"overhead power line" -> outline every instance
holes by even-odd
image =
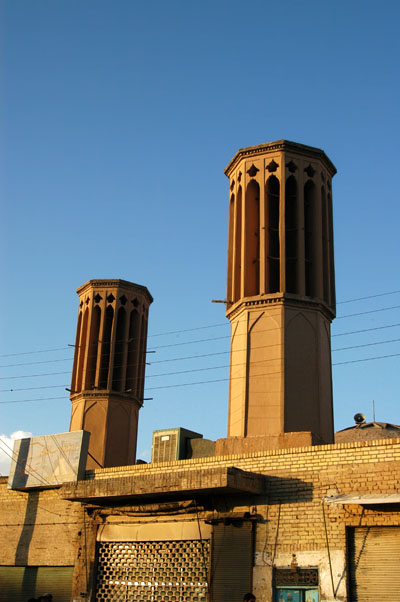
[[[345,336],[353,334],[358,334],[378,330],[397,327],[400,326],[400,323],[392,324],[371,328],[353,331],[349,331],[342,333],[331,334],[331,337]],[[67,361],[73,361],[73,355],[72,357],[53,360],[43,360],[36,362],[20,363],[0,366],[0,368],[5,368],[23,366],[43,364]],[[183,359],[194,359],[200,357],[205,357],[208,355],[216,355],[214,354],[203,354],[205,355],[187,356],[180,358],[176,358],[160,360],[154,360],[150,363],[152,364],[175,361]],[[225,335],[227,336],[201,340],[201,342],[207,342],[213,340],[226,339],[230,338],[230,335]],[[120,355],[124,353],[124,351],[114,353],[114,355]],[[188,344],[191,342],[181,343],[182,344]],[[275,329],[266,329],[270,331]],[[59,373],[51,373],[54,374],[61,374]],[[260,332],[267,332],[265,330]],[[226,353],[225,351],[220,353]]]
[[[225,326],[229,326],[229,321],[210,325],[206,325],[184,329],[159,333],[147,334],[147,339],[155,337],[167,336],[200,330]],[[28,355],[40,353],[49,353],[69,349],[72,345],[66,345],[61,347],[38,350],[25,351],[8,354],[1,354],[0,358],[5,357],[13,357],[23,355]],[[342,301],[338,301],[337,305],[342,304],[366,300],[400,293],[400,290],[391,291]],[[384,308],[367,312],[363,312],[356,314],[352,314],[344,316],[339,316],[335,319],[338,319],[371,313],[378,311],[385,311],[391,309],[397,308],[400,306],[396,306],[389,308]]]
[[[360,312],[352,314],[348,314],[341,316],[337,316],[336,319],[342,319],[346,318],[359,316],[374,313],[391,310],[400,308],[400,304],[395,306],[371,310],[364,312]]]
[[[50,360],[44,360],[33,362],[21,363],[4,365],[0,365],[0,368],[5,368],[23,366],[34,365],[52,363],[62,362],[67,361],[72,361],[74,356],[70,356],[72,357],[58,359]]]
[[[175,388],[220,382],[224,382],[240,378],[245,378],[246,375],[243,376],[226,378],[204,381],[185,383],[177,383],[170,385],[163,385],[152,387],[146,387],[146,391],[159,390],[164,389]],[[377,356],[366,358],[362,358],[354,360],[349,360],[342,362],[333,363],[332,367],[344,365],[391,358],[400,356],[400,353],[396,354],[390,354],[382,356]],[[31,399],[4,401],[0,401],[0,404],[10,404],[31,402],[66,399],[66,396],[61,396],[57,397],[53,397]],[[263,374],[257,374],[257,377],[268,376],[281,373],[280,371],[278,372],[271,372]],[[227,366],[205,368],[201,370],[209,370],[229,367]],[[199,370],[194,370],[189,372],[201,371]],[[272,359],[276,361],[277,357]],[[173,373],[168,374],[172,375]]]
[[[395,290],[397,291],[393,291],[372,295],[358,298],[341,301],[337,302],[337,306],[339,304],[344,304],[348,303],[355,302],[372,299],[372,298],[376,298],[400,293],[400,290]]]
[[[228,354],[232,351],[228,350],[227,351],[215,352],[190,356],[186,356],[175,358],[170,358],[162,360],[155,360],[152,364],[194,359],[200,359],[202,358]],[[374,342],[334,349],[331,351],[334,352],[384,344],[388,344],[400,341],[400,339],[390,339],[392,340]],[[0,380],[13,380],[21,378],[35,378],[43,376],[50,376],[70,374],[70,370],[63,372],[58,372],[5,377],[0,377]],[[331,336],[343,336],[347,334],[353,334],[390,328],[395,327],[399,327],[400,323],[392,325],[377,327],[370,329],[365,329],[358,331],[354,331],[347,333],[341,333]],[[0,392],[9,392],[47,388],[55,388],[68,385],[54,385],[46,387],[31,387],[15,389],[6,389],[0,390]],[[261,349],[279,346],[281,346],[281,342],[276,344],[271,344],[255,347],[252,349]],[[160,376],[165,376],[169,374],[176,374],[176,372],[157,375],[146,375],[146,379]],[[123,364],[116,364],[113,368],[119,368],[123,366]],[[136,367],[140,365],[136,363],[131,365],[127,367]],[[245,351],[245,349],[234,350],[237,352]],[[117,382],[123,379],[116,379]],[[141,378],[139,375],[137,379]]]

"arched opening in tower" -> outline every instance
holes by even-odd
[[[246,255],[245,262],[245,296],[250,296],[259,294],[259,285],[260,279],[259,275],[260,265],[260,190],[259,185],[255,180],[251,180],[247,187],[245,202],[246,206],[245,219],[246,219],[245,226],[245,251]]]
[[[91,327],[89,340],[85,384],[85,389],[92,389],[95,385],[97,360],[98,354],[99,337],[101,318],[101,310],[99,306],[95,306],[92,313]]]
[[[86,308],[84,315],[82,327],[82,331],[79,349],[78,371],[77,386],[77,391],[81,391],[84,380],[83,378],[83,374],[85,362],[88,326],[89,310],[90,309]]]
[[[126,382],[126,389],[134,391],[135,395],[137,394],[138,355],[139,343],[139,326],[140,324],[138,310],[133,309],[130,315],[128,349],[127,365]]]
[[[286,291],[292,293],[298,293],[297,280],[297,259],[298,255],[297,251],[298,241],[298,210],[297,183],[294,176],[290,176],[286,181],[285,198],[285,257],[286,279]]]
[[[234,302],[241,298],[241,285],[242,263],[242,187],[239,187],[237,197],[235,211],[235,223],[234,246],[234,273],[233,278]]]
[[[71,384],[71,389],[74,394],[77,390],[77,373],[79,353],[79,347],[81,330],[82,320],[82,311],[79,311],[76,334],[75,345],[74,361],[73,368]]]
[[[280,243],[279,230],[280,208],[280,184],[278,179],[274,176],[270,176],[266,183],[266,195],[267,199],[266,206],[267,213],[265,221],[267,228],[266,244],[267,248],[267,259],[266,266],[267,270],[266,279],[266,293],[272,293],[280,291]]]
[[[142,314],[141,322],[140,337],[139,365],[138,380],[138,384],[137,395],[141,403],[143,401],[144,387],[145,364],[146,358],[147,327],[147,322],[146,318],[144,314]]]
[[[116,332],[115,347],[113,367],[113,375],[112,386],[113,390],[118,391],[123,390],[123,377],[125,341],[124,339],[125,335],[126,313],[124,308],[120,307],[118,311],[117,318]]]
[[[322,254],[323,286],[323,297],[326,303],[330,304],[329,284],[330,278],[329,271],[330,273],[329,260],[329,241],[328,218],[328,210],[326,194],[324,185],[321,189],[322,217]]]
[[[105,317],[102,341],[101,354],[100,377],[99,388],[104,389],[108,389],[108,377],[109,371],[110,351],[111,337],[114,313],[112,306],[108,306],[105,313]]]
[[[228,238],[228,258],[227,281],[227,300],[230,301],[234,300],[233,282],[234,278],[233,269],[233,253],[234,231],[235,207],[235,196],[233,193],[230,198],[229,207],[229,215]]]
[[[315,211],[315,184],[309,179],[304,186],[304,230],[305,262],[305,294],[308,296],[315,296],[315,280],[316,276],[315,271],[315,244],[316,236]]]

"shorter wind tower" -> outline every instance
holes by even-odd
[[[331,181],[337,170],[322,150],[282,140],[239,150],[225,170],[230,182],[228,258],[227,315],[231,323],[231,354],[228,437],[275,436],[287,433],[309,432],[315,444],[333,442],[333,420],[330,324],[336,312],[334,270]]]
[[[147,333],[148,309],[153,300],[146,287],[121,280],[91,280],[77,289],[79,300],[78,320],[70,398],[72,403],[70,431],[83,430],[90,432],[89,450],[87,468],[97,468],[135,464],[136,456],[138,414],[143,402]]]

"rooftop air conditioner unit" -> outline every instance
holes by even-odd
[[[188,440],[196,438],[202,438],[202,434],[179,427],[176,428],[153,431],[152,454],[152,462],[166,462],[184,459],[187,457],[188,446],[187,444]]]

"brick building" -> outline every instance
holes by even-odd
[[[321,150],[285,141],[240,150],[225,170],[230,180],[227,315],[232,324],[230,401],[227,438],[213,443],[182,429],[160,433],[157,455],[150,464],[135,464],[137,416],[142,403],[148,305],[153,301],[146,288],[121,281],[91,281],[80,288],[77,346],[71,390],[72,411],[71,430],[84,429],[91,435],[84,479],[32,488],[7,488],[7,478],[0,478],[0,525],[3,545],[0,549],[0,601],[24,600],[50,589],[56,600],[195,602],[240,602],[245,592],[253,590],[260,602],[374,601],[382,597],[397,601],[400,588],[400,494],[399,490],[400,438],[380,438],[363,440],[360,428],[344,442],[334,444],[330,352],[330,323],[335,315],[331,181],[336,169]]]

